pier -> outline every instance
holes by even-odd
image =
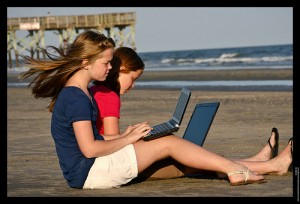
[[[39,48],[45,48],[45,32],[52,32],[58,36],[59,47],[64,48],[75,39],[78,34],[83,30],[93,29],[105,34],[105,35],[114,39],[117,47],[120,46],[127,46],[136,49],[135,38],[135,30],[136,16],[135,12],[125,12],[123,13],[112,13],[88,15],[57,16],[52,16],[49,14],[46,16],[11,18],[7,18],[7,45],[8,67],[12,68],[12,55],[14,54],[16,62],[16,67],[20,66],[19,61],[19,54],[26,50],[26,51],[30,52],[31,56],[39,59],[41,57],[46,58],[46,55],[40,56]],[[20,31],[28,31],[28,35],[22,37],[19,35]]]

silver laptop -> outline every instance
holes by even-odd
[[[187,89],[182,87],[181,91],[175,110],[171,119],[163,123],[156,125],[151,128],[153,128],[144,138],[143,136],[143,140],[147,141],[161,137],[169,134],[175,132],[177,132],[181,123],[187,107],[191,94],[191,92]]]
[[[183,138],[191,142],[200,146],[204,146],[203,145],[208,133],[216,114],[220,105],[220,102],[206,102],[204,103],[200,103],[196,104],[193,112],[190,119],[184,134]]]

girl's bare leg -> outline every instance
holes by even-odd
[[[247,167],[252,171],[256,172],[260,174],[265,174],[274,173],[280,175],[281,175],[288,172],[289,166],[291,165],[292,161],[292,154],[291,150],[292,146],[292,141],[289,141],[288,144],[277,156],[270,160],[263,162],[265,161],[256,162],[252,161],[236,160],[235,161],[246,166]]]
[[[176,178],[181,177],[187,174],[210,174],[214,176],[218,176],[220,178],[224,178],[228,176],[226,174],[218,173],[217,174],[214,172],[201,170],[193,168],[190,168],[183,165],[171,158],[167,158],[165,159],[164,159],[154,163],[140,174],[139,177],[142,180],[152,180],[163,179]],[[255,155],[249,158],[241,159],[236,160],[238,161],[266,161],[270,159],[272,155],[271,148],[270,148],[268,143],[266,143],[266,145]],[[273,147],[274,147],[275,143],[275,134],[271,132],[270,142]]]
[[[147,168],[138,175],[139,179],[137,180],[152,180],[165,179],[176,178],[184,176],[186,173],[186,169],[187,167],[174,160],[173,158],[169,157],[165,159],[163,159],[154,163]],[[201,170],[197,169],[197,173]]]
[[[233,172],[236,174],[231,174],[228,177],[230,183],[234,183],[245,180],[245,174],[240,174],[236,173],[238,171],[246,172],[247,168],[240,164],[216,154],[209,151],[201,147],[183,139],[179,137],[175,136],[166,136],[161,138],[145,142],[146,141],[141,140],[134,144],[135,149],[137,158],[139,173],[143,171],[153,163],[159,160],[171,157],[183,165],[197,169],[207,170],[212,171],[219,172],[227,174]],[[263,176],[257,175],[250,171],[247,176],[248,181],[258,181],[263,179]]]
[[[255,155],[249,158],[241,159],[240,158],[240,162],[241,160],[248,161],[266,161],[271,159],[272,157],[272,151],[268,143],[266,143],[266,145]],[[275,137],[275,133],[273,132],[271,132],[270,141],[272,147],[274,147],[276,143]]]

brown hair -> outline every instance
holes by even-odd
[[[115,49],[113,58],[111,62],[112,69],[110,70],[108,75],[105,81],[94,81],[93,84],[98,85],[103,85],[109,88],[113,91],[119,94],[120,89],[120,85],[118,80],[119,74],[120,73],[128,73],[131,71],[143,70],[145,67],[145,65],[143,61],[139,56],[132,48],[126,47],[120,47]],[[122,66],[126,69],[123,70],[119,70]]]
[[[82,61],[86,58],[88,62],[87,65],[92,63],[101,56],[101,55],[106,49],[115,47],[115,43],[112,38],[109,38],[99,32],[93,31],[86,31],[79,34],[68,49],[65,54],[63,50],[53,46],[49,46],[42,50],[49,59],[47,60],[38,60],[28,56],[21,56],[24,58],[25,62],[29,68],[29,70],[20,74],[18,78],[23,79],[33,75],[35,76],[28,86],[32,88],[32,93],[35,98],[51,98],[51,101],[47,108],[52,112],[57,96],[66,83],[69,78],[82,68]],[[48,49],[52,48],[59,56],[50,53]]]

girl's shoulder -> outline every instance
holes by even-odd
[[[76,96],[80,95],[85,96],[85,94],[80,88],[73,86],[66,86],[68,87],[63,87],[60,93],[60,95],[68,96],[69,95],[73,96],[76,95]]]
[[[84,91],[77,87],[73,86],[69,86],[67,87],[63,87],[58,96],[56,100],[55,105],[57,107],[62,107],[65,109],[71,110],[74,111],[79,108],[80,109],[83,107],[88,107],[91,103],[91,102],[89,98],[84,92]]]
[[[119,107],[121,102],[120,101],[120,96],[116,93],[110,89],[105,86],[99,85],[101,86],[96,85],[98,86],[94,86],[90,87],[90,89],[94,99],[95,99],[98,104],[113,104],[117,106],[115,107]]]

